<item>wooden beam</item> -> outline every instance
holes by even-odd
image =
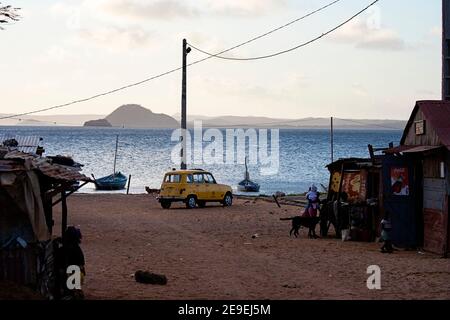
[[[67,228],[67,202],[66,200],[67,196],[65,191],[62,191],[61,194],[62,212],[61,232],[61,235],[64,236],[64,234]]]

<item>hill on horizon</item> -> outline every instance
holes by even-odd
[[[135,104],[129,104],[121,106],[104,118],[113,126],[116,127],[139,128],[179,128],[179,123],[175,119],[165,114],[154,113],[150,110],[139,105]]]

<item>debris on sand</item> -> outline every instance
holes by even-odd
[[[259,234],[255,233],[257,234],[252,235],[253,240],[254,239],[259,237]]]
[[[147,271],[137,270],[134,275],[136,282],[147,284],[164,285],[168,284],[167,283],[167,279],[165,275],[162,275],[151,273]]]
[[[148,194],[160,193],[158,192],[161,190],[157,189],[149,188],[150,187],[146,186],[145,189]]]
[[[278,191],[276,192],[275,192],[274,196],[277,198],[285,197],[286,195],[284,192]]]

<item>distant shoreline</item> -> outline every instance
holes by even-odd
[[[23,125],[1,125],[0,123],[0,128],[57,128],[61,129],[66,128],[80,128],[88,130],[96,129],[97,130],[115,130],[119,129],[132,130],[174,130],[174,128],[152,128],[150,127],[146,128],[144,127],[140,128],[130,127],[98,127],[78,125],[29,125],[31,126]],[[311,127],[299,127],[291,126],[293,127],[283,126],[247,126],[232,125],[228,126],[204,126],[203,129],[271,129],[294,130],[330,130],[330,127],[321,126]],[[362,131],[360,130],[369,131],[402,131],[404,128],[383,128],[356,126],[340,127],[342,126],[336,126],[332,129],[337,130],[353,130]],[[192,127],[188,127],[189,129],[193,129]]]

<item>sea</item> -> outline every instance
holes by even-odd
[[[46,149],[44,155],[69,155],[76,161],[84,165],[82,172],[88,176],[100,177],[112,174],[115,152],[116,136],[119,135],[116,169],[127,176],[131,175],[129,193],[145,193],[145,187],[159,188],[165,172],[179,167],[179,163],[172,162],[173,149],[180,143],[172,139],[173,129],[142,129],[70,127],[0,126],[0,135],[38,136],[43,138],[41,145]],[[279,129],[278,140],[279,163],[273,172],[263,172],[261,162],[250,163],[248,168],[251,180],[260,184],[260,194],[270,195],[278,191],[288,194],[299,194],[307,191],[309,186],[314,183],[321,189],[321,185],[328,186],[329,172],[325,166],[331,162],[330,131],[323,129]],[[369,157],[368,144],[378,147],[387,147],[390,142],[399,143],[403,131],[397,130],[359,130],[334,129],[334,160],[347,157]],[[236,185],[245,178],[245,164],[235,161],[231,163],[194,164],[189,167],[201,168],[212,172],[217,182],[231,185],[237,194]],[[88,184],[78,191],[88,193],[98,192],[93,184]],[[270,150],[272,136],[269,128],[267,135]],[[203,142],[204,147],[211,146],[211,142]],[[265,132],[256,130],[260,137]],[[225,128],[219,130],[226,136]],[[126,190],[116,191],[123,194]],[[247,153],[249,149],[249,143],[247,143]]]

